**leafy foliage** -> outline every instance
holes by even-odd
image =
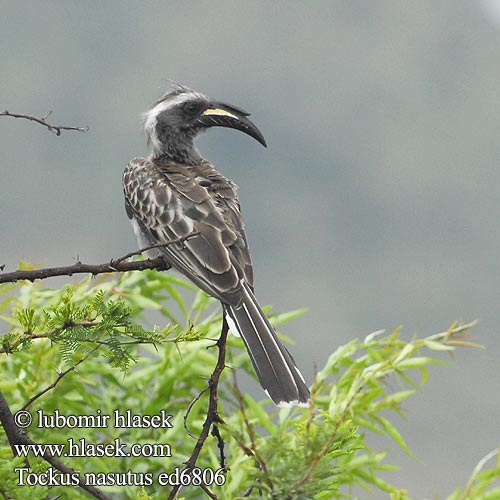
[[[184,281],[170,274],[147,271],[86,278],[60,290],[29,283],[0,287],[0,316],[9,330],[0,336],[0,387],[14,412],[36,396],[28,408],[36,420],[38,410],[48,415],[110,415],[109,425],[42,428],[32,424],[28,434],[36,443],[62,443],[69,449],[68,438],[92,444],[120,442],[128,445],[164,444],[163,456],[88,456],[60,459],[80,473],[105,473],[117,483],[101,487],[112,498],[154,500],[168,497],[169,486],[159,486],[159,475],[182,468],[192,449],[204,421],[208,394],[203,392],[216,361],[217,351],[213,346],[220,332],[220,312],[214,301]],[[378,332],[337,348],[313,381],[311,408],[278,409],[268,401],[257,401],[241,391],[237,375],[242,371],[254,374],[240,338],[228,337],[228,368],[223,372],[219,389],[219,404],[224,422],[218,425],[229,470],[224,472],[225,484],[209,486],[220,500],[251,498],[290,500],[351,498],[354,486],[386,492],[393,499],[407,500],[406,492],[381,479],[379,472],[395,468],[385,461],[385,451],[368,449],[363,437],[367,430],[381,434],[412,454],[390,417],[403,414],[401,403],[426,382],[428,366],[438,361],[421,351],[450,351],[459,346],[472,346],[464,335],[470,326],[453,324],[447,332],[420,339],[403,340],[397,330],[388,335]],[[4,435],[0,433],[0,497],[14,499],[56,497],[81,499],[89,497],[79,489],[70,487],[19,487],[12,467],[23,459],[14,458]],[[447,500],[476,500],[499,498],[500,465],[485,470],[483,460],[465,487],[456,490]],[[159,415],[163,411],[171,415],[170,427],[115,427],[114,412],[124,415],[128,412],[138,415]],[[216,471],[222,468],[217,436],[209,437],[196,465]],[[201,498],[200,486],[183,487],[184,499]],[[269,316],[275,326],[296,316],[295,312]],[[49,465],[29,456],[30,465],[44,471]],[[117,480],[129,471],[136,475],[123,486]],[[392,390],[387,381],[391,378],[400,380],[397,390]],[[144,478],[151,473],[152,485]]]

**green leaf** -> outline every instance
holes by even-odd
[[[381,426],[381,427],[408,455],[417,460],[419,459],[411,452],[406,443],[401,435],[397,430],[390,422],[389,420],[384,417],[377,415],[375,419]]]

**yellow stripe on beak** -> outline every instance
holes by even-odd
[[[213,115],[224,116],[228,116],[236,119],[240,118],[238,116],[226,110],[219,108],[208,108],[201,114],[207,116]]]

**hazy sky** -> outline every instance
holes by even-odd
[[[427,388],[405,404],[409,421],[397,422],[420,463],[393,449],[386,460],[403,465],[401,470],[386,476],[392,483],[408,489],[411,498],[441,498],[466,481],[476,462],[499,444],[500,400],[500,352],[499,315],[500,287],[500,143],[500,9],[497,1],[423,0],[416,2],[343,0],[306,2],[284,1],[141,2],[3,1],[0,22],[1,73],[0,109],[43,115],[52,109],[54,123],[91,127],[87,134],[68,132],[57,138],[38,125],[0,117],[0,137],[3,160],[0,169],[0,262],[12,271],[21,257],[49,265],[70,264],[78,257],[85,262],[103,262],[137,248],[122,204],[121,172],[131,157],[148,154],[138,116],[157,98],[166,79],[173,79],[250,111],[270,146],[266,150],[243,134],[221,129],[211,131],[199,140],[200,152],[240,185],[240,196],[254,260],[257,293],[261,302],[281,311],[307,306],[310,313],[283,329],[296,342],[291,351],[309,378],[338,345],[376,330],[403,325],[403,335],[426,335],[446,329],[455,320],[481,320],[474,334],[488,349],[458,352],[450,367],[432,368]]]

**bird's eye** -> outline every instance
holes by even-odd
[[[199,107],[198,103],[190,102],[189,102],[184,105],[184,111],[190,114],[195,114],[198,112],[199,108]]]

